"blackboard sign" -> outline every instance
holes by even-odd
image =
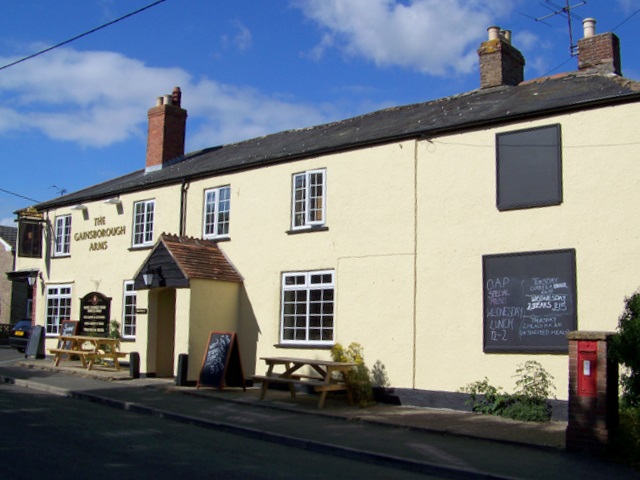
[[[28,358],[29,356],[33,356],[37,359],[41,359],[45,358],[44,347],[44,327],[38,325],[32,327],[27,345],[25,351],[25,358]]]
[[[214,332],[210,333],[203,357],[202,366],[197,383],[197,388],[204,386],[216,387],[221,389],[225,386],[241,386],[245,389],[244,375],[242,367],[237,336],[235,332]]]
[[[109,336],[110,309],[111,299],[98,292],[92,292],[81,298],[80,323],[80,330],[82,335],[88,335],[105,337]]]
[[[65,320],[61,322],[60,331],[60,336],[68,336],[76,334],[78,325],[78,321]],[[71,349],[72,345],[72,341],[59,341],[57,348],[62,349]],[[62,358],[65,359],[69,356],[64,354]]]
[[[575,249],[560,250],[519,253],[499,255],[488,255],[483,257],[484,335],[483,347],[485,352],[504,352],[568,353],[567,333],[572,330],[577,330],[577,313],[575,267]]]

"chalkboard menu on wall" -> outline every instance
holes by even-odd
[[[518,352],[563,353],[568,352],[567,332],[577,329],[576,277],[575,272],[575,249],[492,255],[483,256],[484,334],[484,352]]]
[[[204,386],[216,387],[221,389],[225,386],[240,386],[245,388],[244,375],[242,367],[237,336],[235,332],[214,332],[210,333],[209,339],[206,346],[203,358],[202,365],[197,384],[197,388]]]

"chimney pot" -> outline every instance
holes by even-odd
[[[170,94],[166,94],[163,96],[164,98],[163,104],[166,105],[172,105],[172,95]]]
[[[587,18],[583,20],[583,24],[584,38],[586,38],[591,37],[595,35],[595,30],[596,20],[593,18]]]
[[[496,26],[492,26],[487,29],[488,31],[488,39],[489,41],[499,39],[500,27]]]
[[[181,105],[181,91],[180,87],[176,86],[173,90],[172,95],[172,102],[174,106],[180,107]]]

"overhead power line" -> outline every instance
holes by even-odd
[[[0,70],[3,70],[48,52],[52,50],[70,43],[83,37],[91,34],[139,13],[155,6],[166,1],[167,0],[158,0],[158,1],[116,19],[79,35],[38,52],[25,57],[0,67]]]
[[[620,23],[617,25],[612,29],[610,30],[613,32],[629,20],[634,16],[639,13],[640,13],[640,9],[637,10],[631,14]]]
[[[39,201],[32,198],[27,197],[16,193],[11,191],[0,188],[0,192],[6,193],[18,197],[34,202],[39,203]]]

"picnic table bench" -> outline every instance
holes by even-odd
[[[288,384],[292,399],[296,397],[295,385],[303,385],[311,387],[320,394],[318,405],[319,409],[323,408],[328,392],[346,390],[346,385],[342,379],[334,376],[334,372],[345,372],[356,366],[356,363],[338,362],[323,360],[297,358],[289,357],[260,357],[268,366],[266,375],[253,375],[254,381],[262,382],[260,400],[264,400],[270,384]],[[304,367],[309,367],[312,371],[311,375],[299,372]],[[273,371],[275,366],[283,366],[285,371],[279,372]]]
[[[119,339],[114,338],[71,335],[62,335],[59,337],[58,348],[49,348],[49,352],[54,355],[54,364],[57,368],[61,360],[68,360],[75,356],[80,358],[83,367],[90,371],[97,360],[112,360],[115,370],[120,370],[119,359],[127,356],[127,353],[119,352]],[[85,348],[88,343],[89,347]]]

